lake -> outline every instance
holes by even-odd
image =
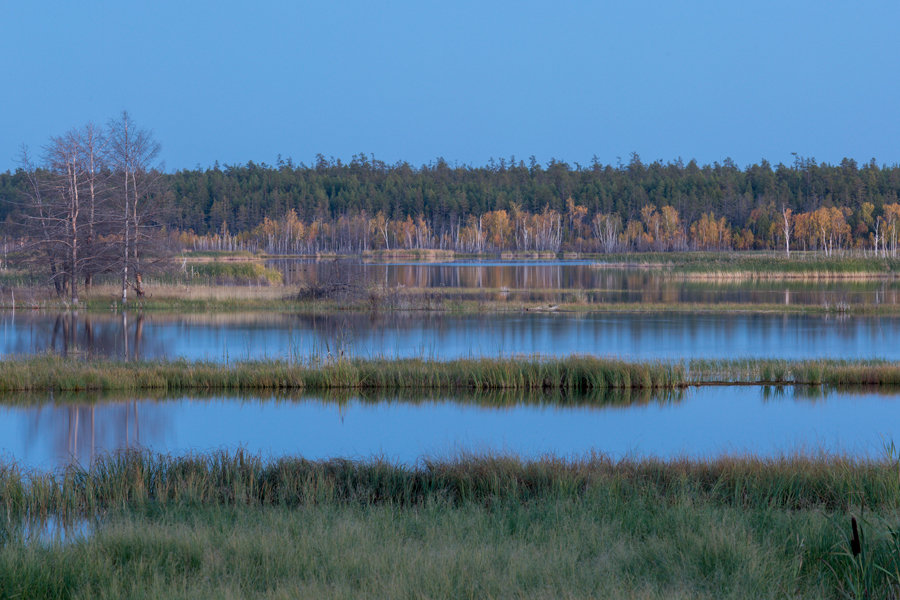
[[[454,456],[462,452],[501,452],[536,458],[544,454],[576,456],[595,451],[617,456],[702,457],[745,452],[767,456],[799,451],[847,452],[859,456],[879,456],[886,442],[900,439],[900,391],[785,389],[724,386],[657,395],[553,398],[526,396],[271,396],[63,396],[46,394],[22,405],[20,397],[0,398],[0,453],[29,467],[52,468],[117,449],[140,448],[176,453],[241,447],[270,456],[296,453],[308,457],[383,458],[411,464],[424,456]],[[711,312],[475,313],[409,312],[302,314],[283,312],[200,314],[87,313],[0,312],[0,358],[49,352],[85,358],[205,360],[227,362],[250,359],[297,359],[332,356],[450,358],[587,354],[633,360],[711,358],[781,358],[900,359],[900,316]],[[582,299],[632,303],[657,302],[895,305],[900,299],[897,281],[697,283],[651,271],[599,269],[591,261],[411,263],[373,264],[357,261],[277,261],[290,285],[338,280],[400,288],[508,289],[510,293],[583,294]]]
[[[240,448],[266,456],[297,455],[313,459],[334,457],[361,458],[383,457],[393,462],[412,464],[423,457],[452,457],[464,453],[510,453],[531,459],[550,454],[571,458],[598,451],[615,457],[640,456],[701,458],[744,453],[765,456],[821,451],[879,458],[888,442],[900,439],[900,391],[843,390],[826,392],[818,388],[764,388],[753,386],[690,388],[682,392],[632,398],[623,405],[620,397],[561,400],[528,395],[512,398],[433,395],[413,396],[244,396],[98,398],[92,395],[68,396],[63,404],[47,393],[40,404],[19,406],[0,403],[0,453],[26,467],[53,469],[77,460],[85,465],[97,454],[131,447],[176,454]]]
[[[344,354],[357,357],[418,357],[442,359],[485,356],[492,357],[525,354],[566,355],[577,353],[633,359],[666,359],[760,357],[775,358],[885,358],[900,361],[900,316],[836,316],[762,313],[511,313],[455,314],[422,312],[369,314],[363,313],[303,314],[273,313],[80,315],[21,312],[0,314],[0,357],[52,352],[68,355],[137,359],[178,359],[224,361],[270,358],[285,359]]]
[[[816,281],[791,280],[783,281],[698,281],[661,270],[609,267],[590,260],[530,261],[465,260],[433,263],[413,262],[372,263],[355,260],[276,259],[265,262],[267,266],[280,270],[287,285],[313,285],[329,282],[347,283],[359,286],[381,286],[391,289],[442,289],[446,291],[479,289],[494,292],[503,291],[509,300],[531,299],[618,303],[722,303],[833,306],[839,304],[854,306],[900,305],[900,279],[857,281],[826,280]]]

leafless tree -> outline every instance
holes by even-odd
[[[123,303],[127,301],[127,290],[130,285],[142,296],[140,265],[145,255],[153,256],[152,242],[160,229],[161,215],[157,213],[159,203],[148,201],[154,194],[159,172],[152,164],[159,151],[159,146],[149,132],[137,129],[126,112],[121,119],[110,123],[106,134],[92,123],[53,137],[45,147],[42,166],[34,165],[25,149],[22,154],[20,168],[28,184],[22,199],[23,211],[21,257],[42,270],[48,268],[58,296],[67,296],[74,306],[79,303],[79,281],[83,278],[85,287],[90,287],[96,274],[121,273]],[[129,280],[129,272],[134,274],[134,283]]]
[[[50,188],[53,200],[49,217],[58,232],[56,243],[63,246],[66,281],[72,304],[76,306],[79,302],[78,291],[78,275],[80,271],[79,240],[79,226],[83,224],[83,218],[79,219],[82,200],[82,193],[85,181],[82,156],[77,133],[73,130],[61,136],[53,137],[46,148],[47,160],[50,176]]]
[[[87,235],[85,241],[85,252],[90,260],[85,266],[84,280],[86,289],[91,287],[94,273],[102,268],[100,255],[96,252],[102,207],[101,203],[104,198],[101,174],[104,164],[102,158],[105,147],[105,140],[101,131],[93,123],[89,123],[80,131],[79,141],[82,151],[87,188]]]
[[[145,204],[151,193],[157,170],[154,164],[161,148],[149,131],[138,128],[126,110],[119,118],[110,122],[108,128],[108,157],[115,179],[122,226],[121,276],[122,303],[126,304],[129,285],[129,266],[133,270],[135,281],[134,287],[138,295],[143,295],[140,273],[141,244],[147,239],[145,228],[151,226],[147,219],[150,212]]]

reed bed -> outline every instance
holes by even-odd
[[[444,361],[420,359],[359,359],[327,356],[301,361],[247,361],[227,363],[171,361],[121,362],[45,356],[0,361],[0,392],[57,391],[197,391],[362,390],[409,390],[486,391],[495,390],[589,392],[607,390],[672,390],[692,386],[715,385],[815,385],[838,386],[900,386],[900,363],[877,360],[794,360],[758,359],[631,362],[579,355],[560,358],[536,356],[505,358],[478,358]]]
[[[305,362],[281,361],[256,361],[225,363],[175,361],[141,362],[83,361],[51,356],[0,361],[0,392],[47,390],[70,391],[109,390],[135,391],[142,390],[273,390],[386,389],[483,390],[505,389],[516,390],[557,390],[580,391],[615,388],[628,389],[675,388],[686,383],[684,366],[676,363],[653,362],[635,363],[581,356],[558,359],[538,357],[503,359],[468,359],[448,361],[413,359],[383,359],[315,358]]]
[[[866,461],[842,456],[789,456],[777,458],[728,457],[706,460],[614,459],[598,454],[575,459],[548,457],[531,461],[508,456],[465,456],[448,459],[422,459],[417,465],[405,466],[381,460],[358,461],[343,459],[315,461],[292,457],[266,459],[240,451],[174,456],[132,450],[101,456],[88,466],[74,464],[56,473],[26,471],[10,462],[0,462],[0,511],[12,520],[57,515],[67,518],[100,515],[111,509],[153,504],[270,505],[296,506],[332,504],[415,506],[437,501],[454,505],[470,503],[527,502],[542,498],[573,500],[600,490],[614,490],[619,494],[670,502],[687,497],[694,500],[744,508],[769,508],[838,510],[863,505],[871,509],[900,510],[900,484],[897,457],[887,453],[883,459]]]
[[[653,269],[662,269],[685,273],[738,273],[753,274],[762,277],[784,274],[788,276],[808,273],[814,278],[825,278],[830,276],[853,275],[880,277],[900,274],[900,258],[852,255],[826,256],[822,253],[793,251],[790,257],[781,252],[713,252],[627,253],[597,256],[598,268],[609,266],[616,268],[629,267]]]
[[[896,452],[866,463],[846,457],[787,456],[774,459],[725,457],[713,460],[612,460],[602,455],[525,461],[509,456],[466,456],[402,466],[380,461],[265,459],[239,451],[174,457],[133,451],[105,456],[87,466],[74,465],[53,474],[23,471],[13,463],[0,463],[0,597],[313,597],[672,598],[891,598],[899,588],[900,545],[893,525],[900,516],[900,485]],[[89,533],[59,543],[29,541],[24,525],[43,519],[91,523]],[[852,551],[851,517],[858,521],[861,553]]]

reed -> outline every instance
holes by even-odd
[[[469,503],[524,502],[540,498],[575,499],[607,489],[627,497],[648,497],[668,503],[684,497],[736,507],[840,510],[855,502],[876,510],[900,510],[900,486],[897,457],[866,461],[840,456],[795,455],[776,458],[728,457],[706,460],[612,459],[598,453],[574,460],[552,457],[529,461],[509,456],[464,456],[448,459],[424,459],[413,467],[379,460],[357,461],[342,459],[315,461],[291,457],[267,459],[241,451],[173,456],[129,450],[102,456],[88,466],[74,464],[56,473],[25,471],[12,462],[0,462],[0,511],[9,518],[100,515],[112,508],[154,504],[271,505],[297,506],[321,504],[337,504],[414,506],[439,501],[457,505]]]
[[[675,390],[691,386],[719,385],[900,386],[900,363],[878,360],[798,360],[756,359],[629,362],[577,354],[563,358],[536,356],[504,358],[475,358],[444,361],[424,359],[359,359],[327,355],[289,361],[268,360],[224,363],[176,361],[122,362],[102,360],[88,361],[51,355],[0,361],[0,392],[59,391],[225,391],[428,390],[481,392],[494,390],[583,393],[610,390]]]
[[[570,460],[555,458],[527,461],[501,456],[468,456],[404,466],[380,461],[265,459],[239,452],[174,457],[132,452],[106,456],[89,466],[73,466],[55,474],[25,472],[9,462],[0,466],[0,596],[33,598],[150,596],[171,597],[275,596],[346,597],[552,597],[749,598],[787,596],[798,598],[893,597],[898,536],[892,526],[900,512],[900,485],[895,454],[867,463],[844,457],[723,458],[703,461],[613,460],[598,454]],[[92,531],[60,543],[30,541],[24,524],[55,517],[66,523],[87,518]],[[863,553],[855,556],[849,549],[851,515],[858,518]]]
[[[465,359],[446,362],[420,359],[354,359],[335,357],[313,357],[306,362],[258,361],[227,363],[173,361],[141,362],[84,361],[45,355],[33,358],[13,359],[0,362],[0,391],[56,390],[61,391],[112,390],[130,391],[145,390],[323,390],[336,389],[533,390],[589,391],[613,388],[632,389],[674,388],[687,383],[684,365],[659,362],[636,363],[582,356],[559,359],[538,357],[499,359]]]

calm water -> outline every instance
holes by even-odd
[[[346,397],[340,399],[251,397],[140,399],[91,403],[55,404],[21,407],[0,404],[0,453],[26,466],[51,470],[74,459],[86,463],[97,454],[123,448],[142,448],[171,453],[242,448],[267,456],[300,455],[310,458],[344,457],[353,458],[381,457],[409,464],[423,457],[449,457],[464,452],[513,453],[527,458],[550,454],[573,457],[595,450],[615,456],[706,457],[745,452],[766,456],[802,451],[848,452],[859,456],[881,456],[885,442],[900,439],[900,393],[832,392],[821,395],[804,388],[775,391],[757,387],[712,387],[691,389],[675,397],[653,398],[627,406],[549,402],[527,397],[502,408],[467,398],[428,397],[415,399]]]
[[[800,281],[773,282],[769,281],[748,281],[732,283],[685,281],[683,277],[662,272],[638,269],[598,268],[596,261],[458,261],[435,263],[368,263],[352,260],[319,261],[298,259],[269,260],[268,265],[281,271],[288,285],[312,285],[324,282],[339,282],[400,288],[475,288],[495,291],[508,289],[510,300],[525,297],[624,303],[668,303],[679,302],[702,303],[747,303],[817,305],[830,304],[867,305],[900,304],[900,280],[855,282],[841,281],[806,282]],[[559,290],[569,290],[565,295]]]
[[[807,358],[811,357],[858,358],[886,358],[900,361],[900,317],[834,317],[792,314],[600,314],[532,313],[456,315],[431,313],[304,315],[263,313],[207,315],[51,315],[28,312],[0,313],[0,357],[51,351],[88,357],[205,359],[217,361],[336,354],[364,357],[380,356],[449,359],[460,357],[527,354],[564,355],[580,353],[636,359],[662,359],[752,357]]]
[[[175,453],[241,448],[266,455],[367,458],[377,456],[411,464],[424,456],[454,456],[462,452],[508,452],[531,458],[547,454],[577,456],[594,450],[620,456],[700,457],[749,452],[759,455],[822,450],[878,457],[887,441],[900,439],[900,391],[883,394],[854,391],[818,393],[805,387],[776,391],[755,387],[700,388],[662,397],[567,398],[565,403],[530,397],[269,397],[157,398],[77,397],[58,403],[50,394],[25,407],[0,398],[0,454],[31,467],[52,468],[125,447]],[[637,360],[740,357],[900,359],[900,317],[752,314],[518,313],[459,315],[421,312],[377,314],[302,315],[283,313],[160,315],[56,314],[0,312],[0,357],[49,352],[89,358],[234,360],[335,355],[437,358],[583,353]],[[289,283],[336,279],[410,287],[443,287],[523,290],[578,290],[606,301],[637,302],[898,303],[900,294],[895,282],[806,284],[802,283],[694,284],[652,273],[596,269],[589,262],[408,264],[376,265],[292,261],[283,265]]]

